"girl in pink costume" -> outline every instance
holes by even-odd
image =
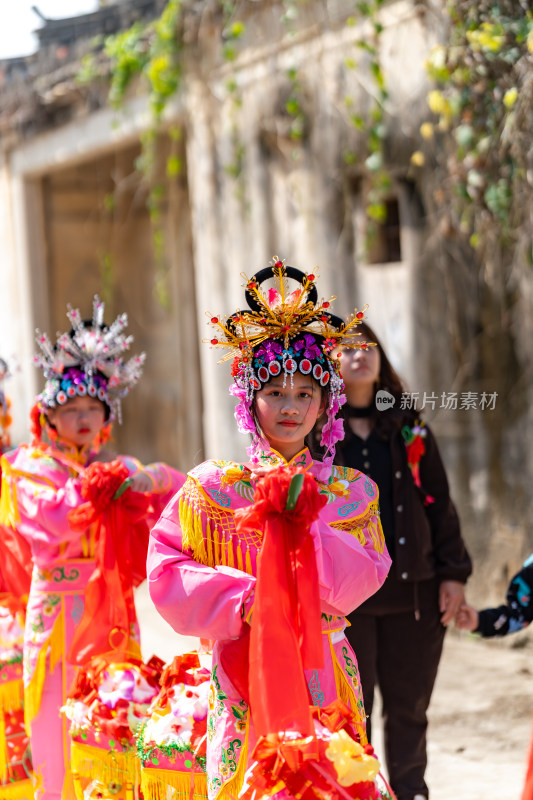
[[[76,667],[96,655],[110,660],[141,656],[132,589],[145,577],[143,557],[146,553],[149,525],[158,518],[164,505],[182,483],[181,474],[161,463],[144,467],[132,456],[119,456],[111,462],[100,452],[114,419],[120,416],[120,402],[141,376],[144,354],[124,363],[123,356],[132,339],[125,336],[126,314],[119,317],[109,328],[103,324],[103,304],[95,296],[92,323],[84,324],[77,309],[67,312],[73,329],[52,346],[46,335],[37,334],[42,353],[34,362],[43,369],[46,383],[33,411],[34,442],[8,453],[2,458],[3,484],[0,522],[13,528],[29,543],[34,567],[27,610],[24,651],[25,714],[33,754],[35,797],[50,800],[74,796],[69,765],[70,760],[66,722],[59,713],[75,677]],[[106,519],[128,520],[128,525],[117,531]],[[48,444],[41,439],[43,432],[47,433]]]
[[[176,631],[214,640],[207,735],[207,782],[209,798],[237,798],[257,738],[247,704],[248,639],[253,622],[254,592],[263,531],[238,529],[239,512],[252,506],[257,480],[273,467],[299,467],[313,476],[326,503],[311,528],[318,574],[322,628],[323,668],[304,671],[309,695],[314,706],[325,706],[339,697],[353,710],[360,739],[365,742],[365,717],[355,655],[344,636],[345,616],[381,586],[391,565],[380,529],[377,486],[361,472],[333,466],[335,444],[343,435],[342,422],[335,417],[344,399],[342,380],[332,354],[336,345],[355,328],[364,314],[354,314],[346,324],[328,312],[329,302],[318,302],[314,278],[276,259],[245,284],[249,310],[236,312],[224,322],[212,317],[217,333],[210,343],[227,348],[234,357],[232,394],[239,398],[235,414],[240,432],[252,434],[249,463],[221,460],[208,461],[191,470],[183,487],[167,507],[150,535],[148,574],[150,594],[158,610]],[[306,445],[306,439],[325,412],[321,443],[326,453],[322,461],[313,457]],[[288,699],[292,685],[281,685],[278,690]],[[278,288],[262,289],[263,282],[274,281]],[[288,281],[297,281],[297,289],[288,294]],[[271,652],[272,660],[284,653]]]

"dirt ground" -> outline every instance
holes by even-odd
[[[431,791],[431,800],[520,800],[530,736],[532,731],[533,695],[533,629],[500,641],[485,640],[451,629],[446,638],[445,649],[430,710],[428,783]],[[197,639],[177,636],[152,608],[145,586],[137,594],[144,657],[155,654],[168,661],[176,654],[196,647]],[[376,716],[374,746],[378,755],[383,750]]]

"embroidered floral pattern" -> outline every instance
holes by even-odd
[[[245,733],[246,729],[247,717],[248,711],[248,707],[245,701],[241,700],[238,705],[231,705],[231,711],[235,719],[235,726],[237,731]]]
[[[326,495],[329,504],[343,498],[349,498],[351,491],[350,486],[361,478],[361,474],[351,469],[343,469],[338,467],[334,467],[327,483],[319,482],[319,487],[320,493]]]
[[[211,778],[208,774],[207,778],[208,790],[210,796],[218,791],[222,787],[222,782],[220,778],[216,777]]]
[[[60,603],[61,599],[59,595],[54,594],[50,594],[43,597],[42,606],[42,611],[45,616],[51,616],[54,614],[56,606]]]
[[[220,766],[220,772],[223,778],[226,779],[230,777],[236,771],[238,763],[238,756],[235,750],[239,750],[242,746],[241,739],[235,738],[229,744],[228,748],[222,747],[222,763]]]
[[[209,707],[217,716],[221,716],[224,710],[224,702],[227,698],[227,694],[222,690],[216,672],[217,674],[218,665],[214,665],[211,677],[212,682],[210,687],[209,700]],[[211,707],[211,687],[215,687],[213,703],[213,707]]]
[[[252,503],[254,496],[255,488],[252,483],[251,472],[245,465],[229,462],[229,464],[221,463],[221,485],[225,488],[232,488],[237,494]]]

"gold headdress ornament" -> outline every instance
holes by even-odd
[[[209,315],[211,324],[217,328],[217,336],[210,340],[211,346],[224,348],[228,351],[221,360],[223,362],[234,356],[232,371],[235,381],[229,391],[241,400],[234,411],[239,431],[252,434],[252,445],[247,451],[254,461],[267,443],[263,440],[255,422],[253,411],[253,395],[273,378],[282,376],[285,384],[288,377],[292,383],[296,371],[310,376],[324,389],[328,389],[327,420],[322,428],[321,443],[326,450],[325,469],[330,469],[335,451],[335,443],[344,437],[343,424],[336,416],[341,406],[345,402],[344,385],[340,376],[338,359],[333,357],[333,351],[340,346],[366,349],[370,343],[358,342],[356,328],[363,320],[365,308],[350,315],[346,321],[332,314],[329,309],[334,297],[327,301],[319,301],[314,275],[287,265],[275,255],[268,267],[259,271],[245,283],[245,298],[249,309],[236,311],[225,320]],[[269,280],[275,281],[276,288],[262,289],[262,285]],[[299,287],[289,292],[288,280],[296,281]]]
[[[367,305],[360,311],[354,311],[345,321],[329,312],[329,307],[336,297],[319,302],[314,274],[308,274],[286,264],[275,255],[269,266],[248,279],[243,275],[245,282],[245,296],[249,309],[239,310],[223,321],[219,317],[209,314],[211,324],[216,327],[218,335],[210,340],[211,346],[224,348],[230,351],[221,359],[221,363],[238,354],[243,361],[252,358],[254,349],[267,339],[283,341],[285,349],[297,336],[308,333],[322,337],[326,354],[341,344],[351,347],[366,348],[370,343],[359,343],[355,340],[343,341],[353,336],[359,336],[355,329],[363,321]],[[270,288],[264,293],[261,288],[262,283],[273,278],[277,283],[277,288]],[[287,278],[300,282],[300,287],[289,293]]]

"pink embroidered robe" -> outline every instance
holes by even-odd
[[[168,505],[159,521],[151,531],[148,558],[149,591],[158,611],[178,633],[215,640],[209,702],[207,754],[207,778],[209,798],[237,798],[255,741],[247,705],[230,681],[222,666],[220,653],[225,641],[238,638],[245,633],[248,622],[253,625],[253,603],[257,559],[261,546],[261,530],[243,537],[235,532],[234,512],[253,503],[254,484],[247,466],[228,461],[208,461],[191,470],[182,488]],[[325,705],[339,697],[350,706],[356,715],[359,732],[365,742],[365,716],[356,658],[344,634],[347,623],[344,617],[378,589],[386,578],[391,562],[385,547],[379,516],[377,487],[367,476],[352,469],[334,467],[328,483],[319,483],[320,492],[326,495],[328,502],[311,529],[315,546],[321,597],[324,669],[305,672],[314,705]],[[291,465],[305,467],[316,477],[324,465],[313,461],[307,449],[290,461]],[[262,456],[265,466],[287,462],[271,450]]]
[[[67,722],[59,712],[73,683],[76,668],[68,662],[67,657],[76,627],[83,615],[85,587],[95,568],[95,525],[82,532],[71,529],[67,513],[86,501],[81,496],[81,477],[85,466],[95,455],[94,451],[86,450],[79,454],[63,442],[52,448],[36,448],[22,446],[2,457],[3,493],[9,491],[9,502],[4,502],[1,522],[13,525],[31,546],[33,570],[26,617],[23,669],[24,673],[26,726],[30,725],[30,737],[33,761],[35,797],[39,800],[57,800],[61,797],[73,797],[70,770],[70,750]],[[144,467],[133,456],[117,456],[131,474],[141,470],[152,477],[154,488],[154,508],[158,510],[148,522],[152,525],[168,500],[182,484],[184,476],[161,462]],[[139,641],[138,625],[131,635]]]

